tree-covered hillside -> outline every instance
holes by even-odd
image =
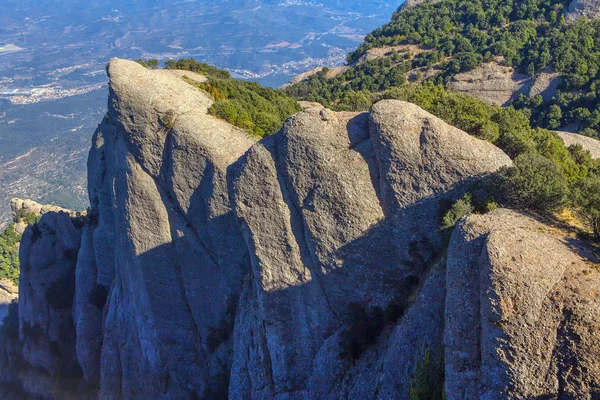
[[[440,71],[426,79],[432,82],[445,85],[455,74],[474,69],[486,61],[497,61],[532,77],[544,71],[555,71],[560,74],[563,83],[558,92],[548,103],[539,96],[529,99],[522,95],[513,105],[524,111],[534,126],[556,129],[569,125],[587,136],[597,136],[600,129],[600,21],[583,19],[567,23],[563,13],[570,0],[443,0],[435,3],[425,3],[409,9],[396,12],[391,22],[368,35],[362,45],[348,56],[348,64],[358,64],[348,72],[327,82],[320,75],[287,90],[289,94],[302,98],[324,102],[346,108],[365,107],[355,98],[365,96],[354,91],[378,92],[403,83],[406,72],[419,67],[435,65]],[[388,57],[363,62],[359,61],[369,49],[399,45],[416,45],[423,51],[413,57],[407,53],[399,54],[392,50]]]

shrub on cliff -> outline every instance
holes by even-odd
[[[216,101],[209,111],[213,115],[227,121],[233,125],[246,130],[253,135],[263,137],[277,132],[287,118],[301,110],[297,101],[274,89],[262,87],[259,83],[209,77],[209,82],[200,83],[187,79],[188,83],[201,89],[208,93]]]
[[[516,207],[545,212],[554,211],[566,205],[569,192],[569,183],[564,173],[556,163],[537,153],[530,152],[518,156],[514,161],[514,168],[505,169],[502,173],[501,195],[506,202]]]
[[[160,67],[158,60],[156,59],[145,60],[141,59],[135,59],[134,61],[145,67],[149,69],[156,69]]]
[[[440,400],[445,399],[444,388],[444,373],[443,362],[436,362],[432,356],[430,351],[426,351],[422,359],[415,367],[413,376],[410,381],[409,396],[409,400]]]
[[[573,198],[573,202],[578,215],[583,223],[591,230],[596,241],[600,241],[600,175],[593,174],[574,185],[572,194]]]
[[[454,227],[459,220],[464,217],[470,214],[474,211],[474,207],[472,206],[471,195],[467,194],[465,196],[454,203],[450,209],[444,216],[442,220],[442,229],[448,229]]]
[[[227,71],[221,70],[208,64],[199,62],[192,58],[187,59],[171,60],[165,61],[165,68],[170,69],[185,70],[195,72],[206,76],[210,78],[226,79],[230,79],[231,75]]]
[[[5,231],[0,234],[0,278],[10,279],[18,285],[19,271],[19,266],[18,243],[20,242],[21,236],[15,232],[13,224],[11,223]]]
[[[41,215],[32,212],[28,212],[23,209],[22,209],[17,212],[17,213],[14,219],[14,222],[23,222],[27,224],[28,225],[33,225],[37,223],[41,220]]]

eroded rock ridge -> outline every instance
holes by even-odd
[[[172,71],[150,71],[133,62],[112,59],[107,68],[110,79],[109,111],[94,135],[88,166],[90,212],[81,220],[61,212],[46,214],[40,223],[26,231],[21,249],[22,269],[17,329],[2,347],[3,377],[24,392],[50,398],[149,399],[408,399],[411,383],[425,360],[431,360],[431,380],[444,374],[447,399],[518,398],[566,394],[591,398],[600,391],[599,300],[600,276],[577,252],[529,217],[505,210],[463,220],[449,242],[439,227],[439,215],[479,180],[512,162],[502,151],[451,126],[414,105],[399,101],[381,101],[368,113],[345,113],[310,106],[287,121],[278,133],[260,141],[206,113],[213,101]]]

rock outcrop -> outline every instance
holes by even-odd
[[[600,3],[596,0],[572,0],[568,7],[565,11],[565,19],[568,21],[574,21],[579,18],[584,17],[590,19],[594,19],[600,17]]]
[[[251,310],[241,310],[236,325],[235,351],[230,390],[231,398],[340,398],[345,391],[374,395],[378,384],[371,381],[369,389],[359,381],[364,377],[353,368],[348,348],[360,347],[367,338],[355,336],[354,325],[357,320],[376,318],[391,302],[406,303],[429,271],[425,266],[440,257],[442,246],[437,217],[440,204],[462,197],[471,180],[509,164],[510,160],[501,151],[450,126],[414,105],[396,100],[377,103],[370,114],[334,113],[321,109],[308,109],[287,121],[280,133],[252,147],[239,163],[233,185],[236,211],[251,255],[253,272],[241,303],[254,305]],[[396,356],[414,365],[417,353],[404,351]],[[428,346],[434,338],[424,328],[417,340]],[[408,386],[411,371],[406,369],[395,377]]]
[[[562,131],[557,131],[557,133],[562,139],[566,146],[568,147],[572,145],[581,145],[584,150],[589,151],[593,158],[600,158],[600,140],[575,133]]]
[[[530,79],[527,75],[516,73],[513,68],[500,65],[496,62],[489,62],[482,64],[474,70],[458,74],[447,84],[449,88],[468,94],[488,103],[502,106],[507,104],[515,98],[520,93],[526,93]]]
[[[588,399],[600,390],[597,335],[599,274],[577,255],[572,244],[559,240],[531,218],[504,210],[465,219],[454,233],[448,249],[445,233],[439,230],[439,216],[479,180],[512,162],[502,151],[451,126],[414,105],[399,101],[380,101],[367,113],[335,112],[306,104],[304,110],[286,121],[279,133],[257,142],[241,130],[208,115],[211,99],[172,71],[150,71],[133,62],[113,59],[108,66],[110,81],[109,113],[94,135],[88,163],[90,212],[84,219],[71,218],[63,212],[46,214],[37,228],[28,228],[21,256],[24,261],[17,333],[2,345],[3,372],[19,363],[19,374],[2,374],[3,380],[16,382],[21,390],[50,398],[147,399],[407,399],[415,375],[424,374],[440,389],[445,369],[447,398],[529,398],[577,393]],[[68,382],[55,371],[68,371],[74,379]]]
[[[327,68],[327,72],[326,77],[329,79],[335,78],[337,76],[347,71],[350,68],[347,66],[340,66],[328,68],[321,66],[315,68],[311,70],[297,75],[292,78],[289,83],[282,86],[283,89],[287,87],[298,83],[306,80],[310,77],[317,74]]]
[[[472,216],[461,222],[454,233],[448,252],[445,333],[446,390],[449,399],[565,398],[592,399],[600,397],[600,346],[597,339],[600,334],[600,299],[598,295],[600,276],[597,260],[575,241],[557,236],[553,229],[525,216],[506,210],[498,210],[483,216]]]
[[[70,210],[65,209],[57,206],[40,204],[32,200],[28,199],[13,198],[10,205],[12,213],[16,216],[21,212],[28,213],[32,213],[38,216],[51,212],[57,213],[59,212],[63,212],[71,216],[76,216],[81,213]]]
[[[151,71],[127,61],[113,60],[107,68],[111,83],[108,117],[95,133],[88,163],[90,203],[96,224],[84,231],[85,257],[79,259],[78,274],[85,282],[81,286],[105,292],[105,304],[101,304],[103,323],[94,324],[99,318],[98,310],[89,306],[85,291],[76,300],[75,325],[86,333],[78,335],[77,345],[84,357],[84,376],[100,379],[101,398],[218,398],[227,385],[228,367],[231,363],[233,321],[244,278],[249,270],[249,256],[232,211],[227,182],[228,169],[255,141],[247,134],[206,113],[212,102],[208,96],[169,71]]]
[[[398,12],[412,8],[420,4],[427,3],[434,3],[440,1],[438,0],[405,0],[402,4],[397,11]]]
[[[41,221],[26,230],[21,240],[20,255],[19,300],[18,306],[19,324],[19,337],[22,344],[21,362],[30,368],[20,377],[31,394],[41,396],[51,393],[57,398],[85,398],[84,388],[80,386],[81,369],[77,361],[75,341],[76,334],[72,316],[72,310],[74,303],[76,267],[81,240],[81,232],[84,221],[79,219],[73,219],[65,212],[51,212],[43,215]],[[79,386],[81,396],[73,396],[69,390]]]
[[[532,83],[529,89],[528,96],[530,97],[541,96],[544,102],[550,101],[557,93],[559,88],[563,82],[562,78],[558,72],[554,72],[550,69],[540,72],[537,77],[534,78]]]
[[[79,212],[52,205],[40,204],[30,199],[12,198],[10,204],[11,210],[13,217],[16,221],[14,225],[15,231],[19,234],[23,234],[28,225],[26,221],[23,220],[22,215],[31,214],[36,217],[40,217],[47,213],[57,213],[61,212],[65,213],[71,217],[78,217],[83,216],[86,212]]]

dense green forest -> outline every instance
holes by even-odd
[[[364,95],[356,92],[378,92],[403,83],[405,72],[418,67],[438,65],[442,71],[428,80],[444,85],[457,73],[474,69],[483,62],[501,57],[502,63],[533,77],[545,70],[558,72],[564,81],[559,93],[548,103],[542,104],[541,97],[527,98],[523,95],[513,105],[526,113],[534,126],[555,129],[575,123],[583,135],[598,136],[600,128],[600,21],[580,19],[572,23],[566,23],[563,14],[568,0],[443,0],[434,4],[429,3],[395,13],[391,22],[368,35],[362,45],[348,56],[349,65],[356,63],[369,48],[407,44],[417,45],[426,50],[411,60],[408,54],[391,54],[388,58],[370,61],[356,66],[341,76],[328,81],[321,74],[287,90],[288,94],[308,100],[319,101],[342,108],[356,108],[361,103],[355,99]]]

